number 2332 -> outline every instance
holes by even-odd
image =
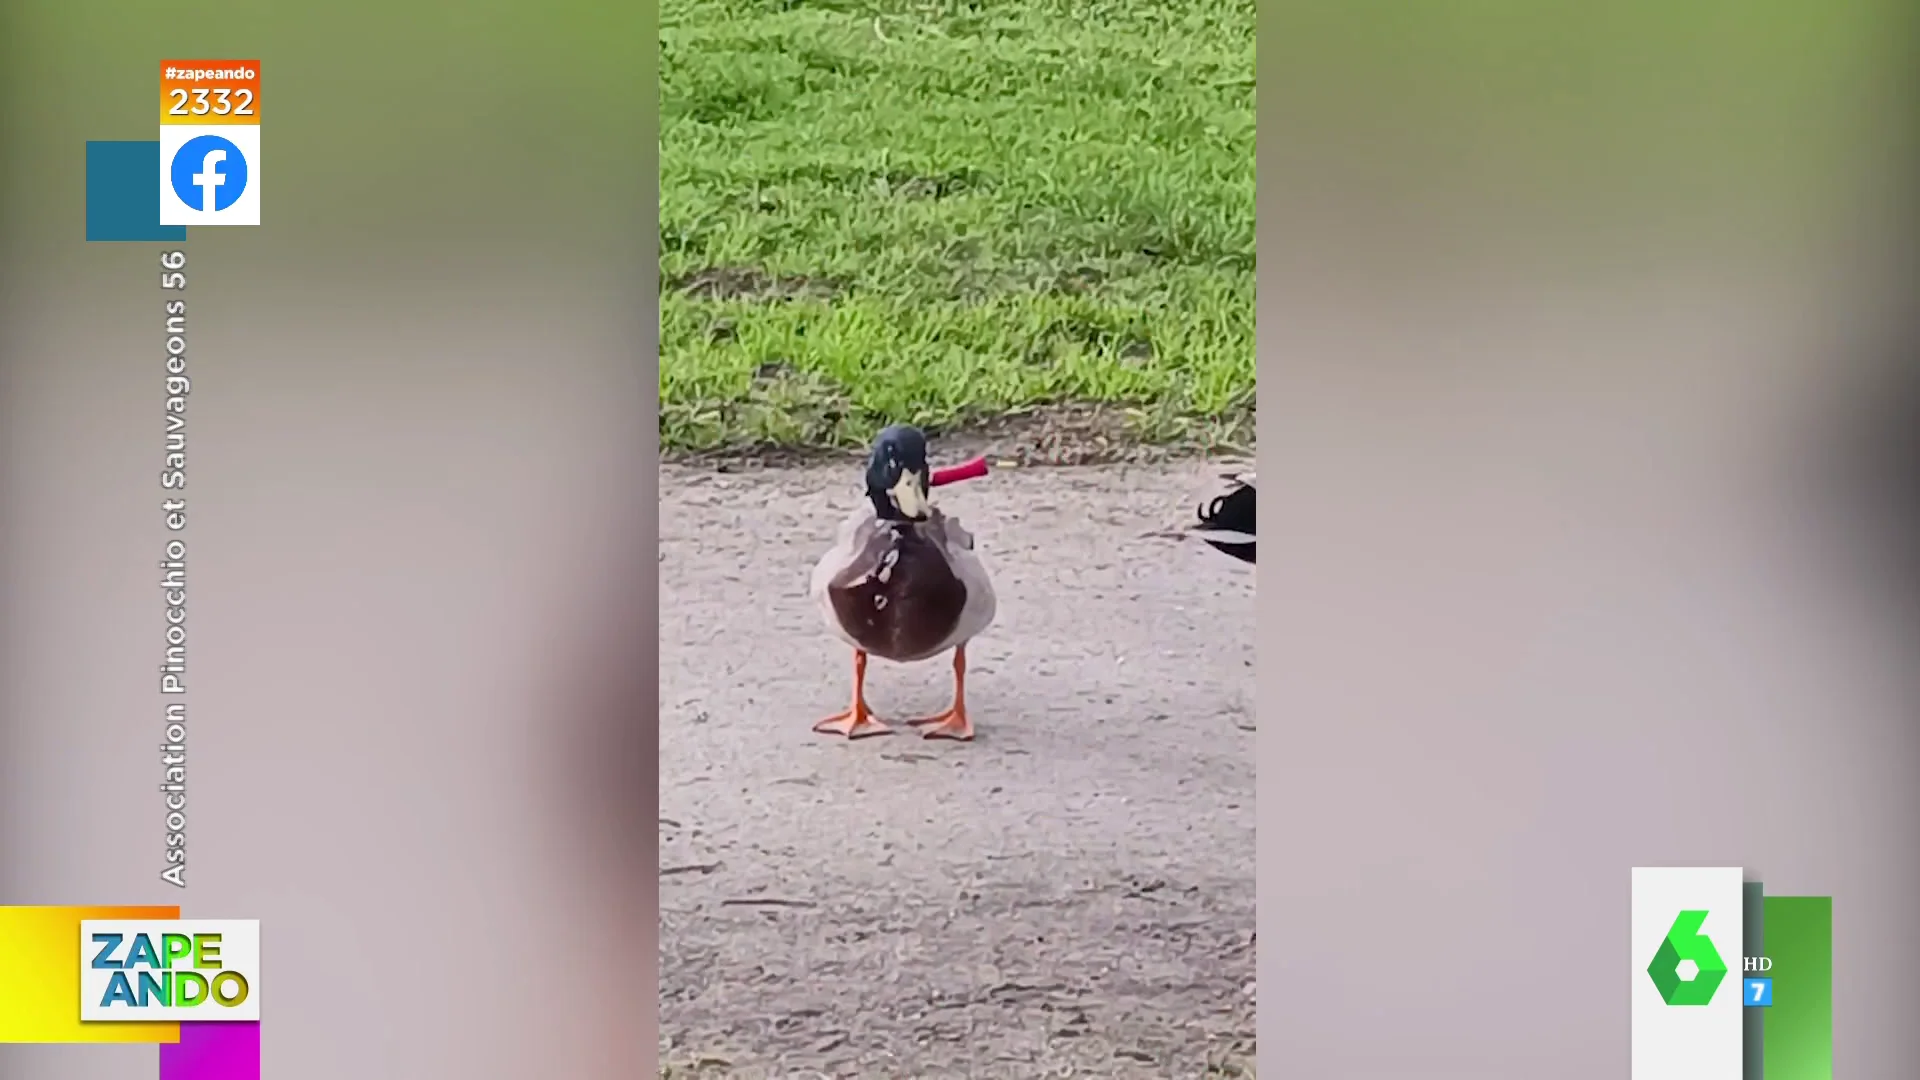
[[[177,88],[167,92],[172,101],[168,115],[219,115],[254,116],[254,91],[246,88],[234,90],[223,88],[210,90]]]

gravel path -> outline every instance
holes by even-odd
[[[1202,546],[1141,537],[1185,520],[1218,467],[1188,465],[1006,470],[941,492],[941,503],[975,533],[1001,594],[999,622],[970,649],[969,702],[979,737],[971,744],[934,743],[905,733],[852,743],[811,734],[810,723],[845,706],[851,659],[826,633],[804,594],[809,571],[858,493],[858,466],[724,473],[667,467],[661,474],[661,1032],[668,1075],[752,1078],[1171,1078],[1252,1075],[1254,946],[1253,573]],[[935,713],[949,702],[951,670],[944,658],[909,667],[874,664],[868,697],[883,718]]]

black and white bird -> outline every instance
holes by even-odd
[[[1196,522],[1187,528],[1187,534],[1238,560],[1251,564],[1255,564],[1256,500],[1254,471],[1222,474],[1228,485],[1227,492],[1199,508]]]

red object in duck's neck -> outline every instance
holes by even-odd
[[[987,475],[989,470],[985,457],[980,457],[969,461],[955,465],[933,470],[929,478],[929,486],[942,486]]]

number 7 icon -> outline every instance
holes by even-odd
[[[1773,994],[1771,978],[1750,978],[1744,980],[1745,1002],[1746,1007],[1771,1007]]]

